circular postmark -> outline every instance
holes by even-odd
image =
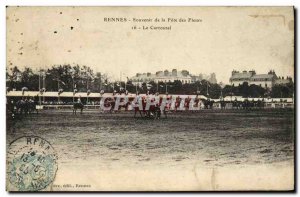
[[[38,191],[46,189],[53,181],[55,177],[57,169],[57,156],[51,144],[46,140],[40,137],[36,136],[25,136],[19,138],[15,140],[9,145],[7,153],[7,176],[9,183],[8,191]]]

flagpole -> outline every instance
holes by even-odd
[[[45,88],[46,84],[45,86],[45,81],[46,73],[44,69],[43,73],[42,77],[43,75],[43,102],[45,102],[45,96],[44,95],[46,87]]]
[[[59,96],[60,98],[59,93],[59,88],[60,90],[59,85],[59,79],[57,79],[58,85],[58,103],[60,101]]]
[[[74,102],[74,76],[72,74],[72,81],[73,95],[73,104]]]
[[[41,68],[39,71],[39,105],[41,105],[41,94],[40,96],[41,92],[41,80],[40,82],[41,78]]]
[[[166,83],[166,95],[167,93],[167,87],[168,85]]]
[[[137,82],[136,84],[136,94],[137,92]]]
[[[100,84],[100,92],[102,89],[102,84],[101,75],[101,71],[99,76]]]
[[[89,94],[88,96],[89,87],[88,84],[89,86],[88,82],[89,78],[87,75],[87,88],[86,92],[87,90],[87,95],[86,104],[88,105],[89,100],[88,99]]]

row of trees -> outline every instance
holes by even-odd
[[[59,91],[98,92],[103,89],[106,92],[111,92],[115,91],[120,92],[127,90],[129,92],[135,93],[137,91],[141,93],[145,93],[149,91],[152,93],[156,92],[174,94],[200,94],[208,96],[211,98],[218,98],[228,96],[259,97],[270,97],[277,98],[292,97],[294,93],[294,85],[292,82],[285,85],[275,85],[272,90],[266,89],[256,85],[249,85],[246,83],[236,87],[230,85],[222,86],[219,84],[213,84],[205,80],[199,81],[189,84],[184,84],[180,81],[169,82],[165,83],[164,82],[154,83],[156,82],[141,83],[138,85],[133,84],[129,79],[125,81],[113,81],[107,74],[99,73],[95,73],[90,67],[77,65],[73,66],[69,65],[55,65],[46,70],[33,71],[32,69],[27,67],[21,70],[16,66],[7,70],[6,71],[6,83],[8,91],[11,90],[22,90],[25,86],[27,90],[36,91],[44,89],[47,91]]]
[[[38,90],[44,88],[48,91],[57,91],[62,88],[65,91],[73,91],[75,88],[79,91],[87,91],[88,89],[92,91],[98,91],[99,89],[101,77],[104,83],[107,79],[106,75],[101,76],[100,73],[94,74],[93,70],[87,66],[83,66],[75,65],[77,66],[65,65],[55,65],[50,68],[46,70],[42,69],[34,72],[31,68],[25,67],[22,71],[16,66],[6,71],[6,79],[8,89],[20,90],[24,87],[26,87],[30,90]]]

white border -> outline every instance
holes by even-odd
[[[32,0],[3,0],[4,4],[13,5],[40,5],[47,6],[62,5],[66,6],[70,5],[79,6],[97,6],[95,5],[104,6],[115,6],[119,5],[126,6],[161,6],[165,5],[172,6],[190,6],[188,5],[194,6],[198,5],[205,6],[240,6],[238,5],[245,6],[270,6],[293,5],[298,1],[294,0],[253,0],[249,1],[227,0],[216,0],[212,1],[206,0],[202,1],[198,0],[172,1],[168,0],[153,0],[149,1],[145,0],[126,0],[128,1],[120,0],[80,0],[82,1],[76,0],[69,0],[71,1],[65,0],[66,1],[58,0],[46,0],[42,1]]]
[[[43,0],[39,1],[35,0],[0,0],[0,11],[1,15],[0,20],[0,41],[1,39],[0,54],[1,69],[0,76],[0,102],[2,105],[0,112],[0,126],[1,124],[0,131],[0,179],[0,196],[7,196],[10,194],[5,191],[5,157],[6,151],[5,146],[6,134],[5,123],[6,125],[5,116],[5,86],[6,50],[6,19],[5,21],[6,15],[6,5],[15,6],[70,6],[68,5],[77,6],[290,6],[294,5],[299,13],[300,1],[298,0],[251,0],[247,1],[241,0],[193,0],[186,0],[179,2],[167,0],[153,0],[149,1],[145,0],[84,0],[81,1],[77,0]],[[297,82],[297,93],[299,92],[299,85]],[[88,194],[77,194],[77,196],[84,196]],[[299,20],[296,20],[297,22],[296,28],[299,24]],[[297,134],[297,141],[299,141],[299,134]],[[299,68],[298,67],[296,77],[299,73]],[[101,194],[103,196],[110,195],[112,194]],[[297,55],[299,58],[299,50],[297,50]],[[297,95],[297,102],[299,102],[299,96]],[[138,194],[138,196],[143,195],[149,195],[147,194]],[[296,122],[299,123],[299,115]],[[299,151],[297,151],[297,157],[299,157]],[[61,196],[66,194],[55,194]],[[42,194],[38,194],[37,196],[42,196]],[[300,185],[297,185],[298,190]],[[279,194],[282,195],[289,195],[287,194]],[[181,194],[184,195],[190,195],[188,194]],[[31,195],[30,193],[25,195]],[[161,196],[164,194],[158,194]],[[214,196],[219,194],[213,194]]]

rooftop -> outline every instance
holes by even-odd
[[[148,73],[136,73],[138,74],[130,79],[139,79],[143,78],[146,79],[163,78],[168,78],[172,77],[177,78],[191,78],[190,74],[186,73],[183,73],[183,71],[178,71],[177,73],[177,70],[175,75],[172,71],[163,72],[165,71],[160,71],[156,72],[156,74]]]
[[[251,73],[247,72],[246,73],[244,72],[240,73],[234,73],[231,77],[231,79],[242,79],[249,78],[253,75]]]
[[[275,76],[272,74],[258,74],[251,77],[253,79],[271,79]]]

